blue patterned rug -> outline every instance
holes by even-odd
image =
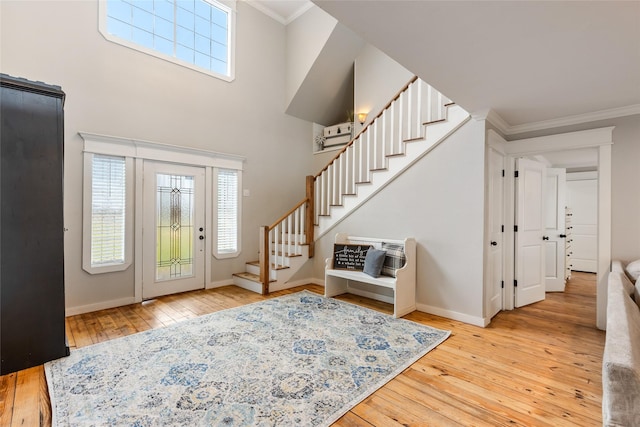
[[[447,338],[449,333],[347,303],[305,291],[207,315],[172,325],[77,349],[68,357],[44,364],[51,401],[53,426],[254,426],[328,426],[353,407]]]

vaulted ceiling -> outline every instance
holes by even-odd
[[[506,133],[516,133],[557,124],[568,124],[595,119],[640,114],[640,1],[600,1],[592,2],[570,1],[496,1],[312,0],[319,6],[370,43],[431,84],[470,112],[480,115],[490,113]]]

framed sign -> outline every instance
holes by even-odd
[[[333,265],[334,269],[362,271],[364,267],[365,258],[370,246],[359,244],[334,244]]]

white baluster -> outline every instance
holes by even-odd
[[[432,86],[428,85],[427,86],[427,105],[426,122],[432,122],[433,120],[434,115],[433,104],[433,90]]]
[[[278,250],[279,228],[279,224],[274,227],[272,239],[270,241],[272,242],[273,246],[272,250],[274,254],[274,259],[273,264],[277,269],[278,263]]]
[[[280,266],[284,266],[285,264],[285,245],[286,235],[285,233],[286,229],[284,224],[280,227],[281,239],[281,261]]]
[[[416,111],[415,134],[416,137],[422,137],[423,127],[422,122],[423,124],[422,117],[422,81],[418,79],[414,84],[417,86],[417,94],[415,98]]]
[[[356,194],[356,183],[362,180],[362,144],[362,136],[359,136],[353,143],[353,189],[352,193]]]
[[[294,238],[293,231],[293,225],[294,220],[293,213],[288,216],[287,221],[288,228],[287,239],[288,255],[289,255],[293,254],[294,246],[292,243],[292,239]]]
[[[438,116],[437,120],[442,120],[444,117],[443,111],[444,109],[443,96],[439,91],[437,94],[438,104],[438,108],[437,113],[438,111]]]

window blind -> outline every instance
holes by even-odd
[[[126,187],[125,158],[99,155],[93,155],[92,164],[92,202],[91,225],[91,263],[92,267],[110,264],[120,264],[125,262],[125,223]]]
[[[238,170],[217,169],[217,237],[218,253],[233,253],[238,251],[238,191]]]

